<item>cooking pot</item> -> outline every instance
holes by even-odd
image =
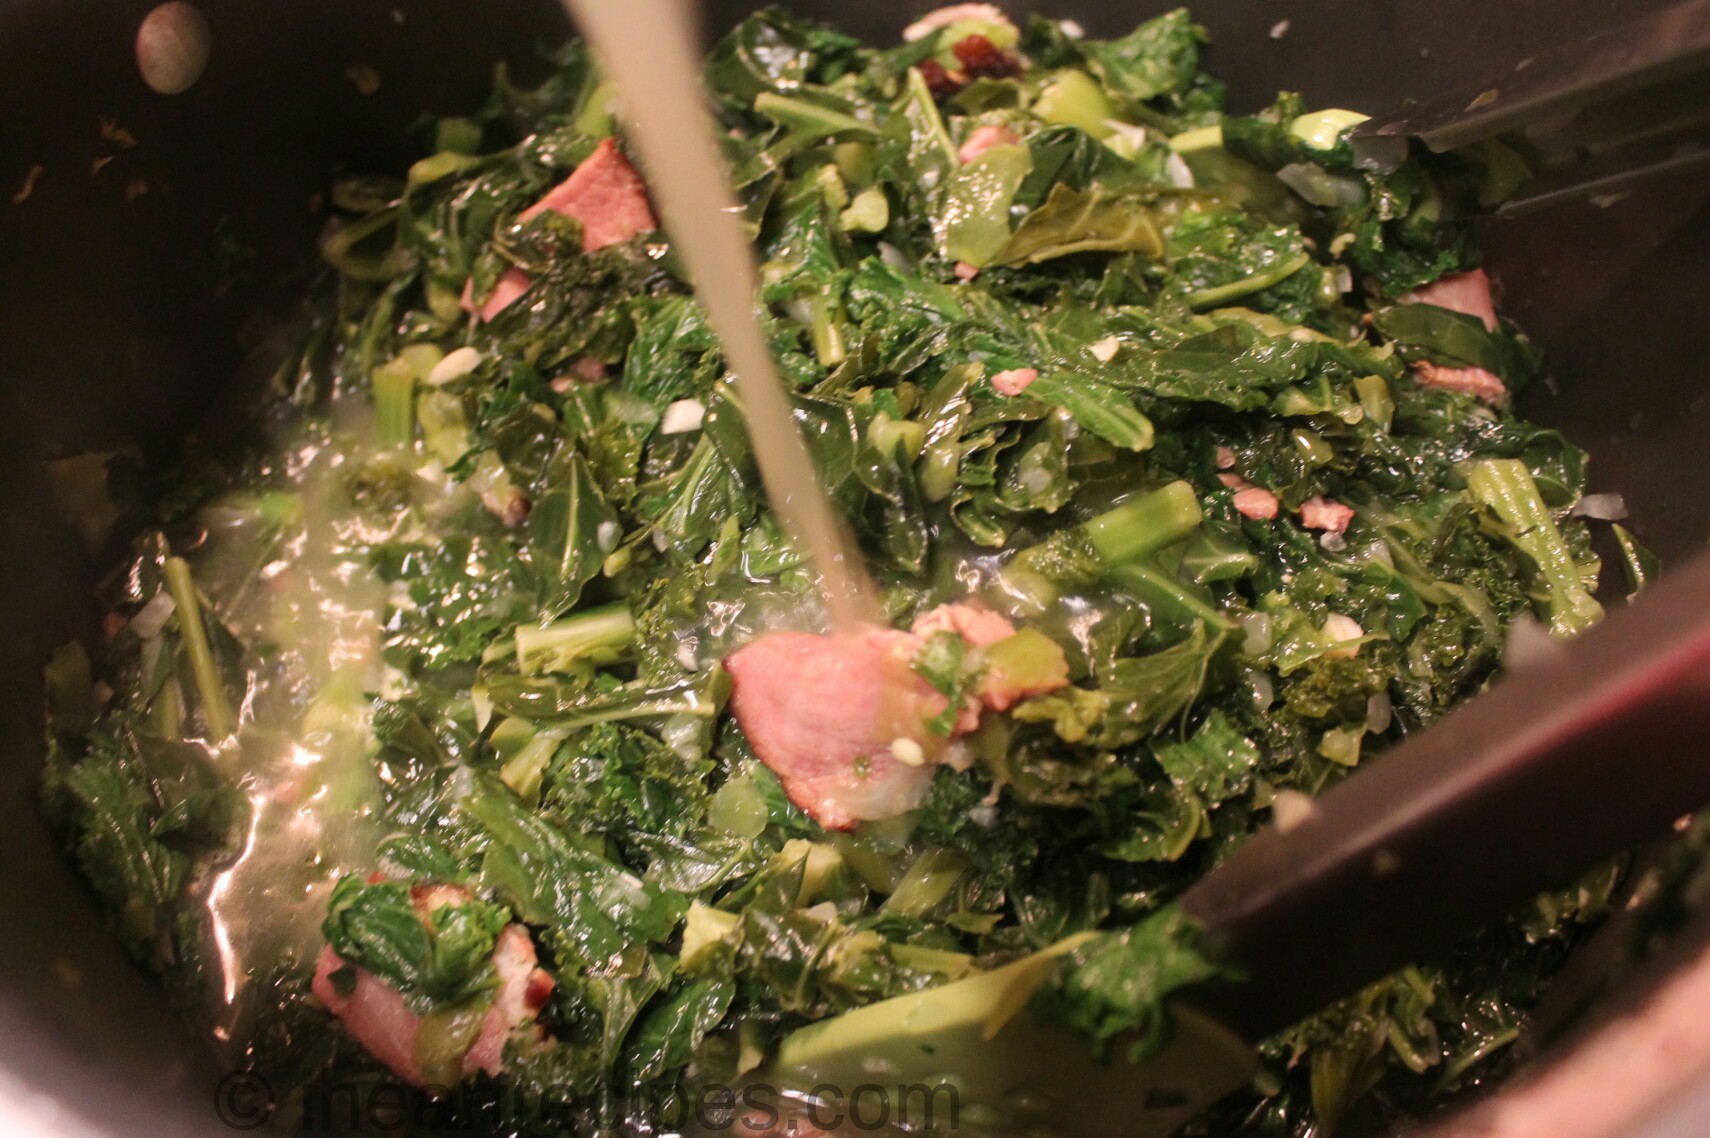
[[[104,551],[90,519],[56,496],[49,461],[86,452],[133,448],[152,461],[167,460],[239,372],[268,367],[292,293],[305,285],[334,170],[400,171],[422,140],[410,132],[419,115],[465,112],[483,100],[497,59],[523,76],[541,71],[534,49],[565,37],[566,19],[549,0],[295,0],[291,4],[200,0],[212,34],[208,69],[185,94],[158,95],[140,79],[132,51],[149,0],[0,0],[0,422],[0,582],[0,927],[0,1133],[79,1136],[230,1135],[213,1110],[219,1076],[206,1043],[183,1028],[152,981],[126,960],[34,809],[41,717],[40,668],[52,647],[95,628],[91,591]],[[1561,429],[1593,454],[1593,490],[1624,493],[1640,536],[1667,561],[1700,548],[1710,530],[1703,355],[1710,332],[1710,180],[1686,177],[1607,201],[1489,225],[1485,243],[1509,311],[1548,353],[1548,378],[1521,398],[1522,413]],[[1383,111],[1407,99],[1479,79],[1551,43],[1663,5],[1653,0],[1208,0],[1195,9],[1213,33],[1208,66],[1227,81],[1235,110],[1258,108],[1281,86],[1301,90],[1310,104]],[[1678,1090],[1624,1138],[1701,1135],[1710,1112],[1710,1080],[1681,1070]],[[797,7],[877,41],[932,4],[800,2]],[[1168,5],[1152,0],[1062,0],[1044,7],[1099,34],[1118,34]],[[744,14],[743,0],[717,0],[702,9],[711,30]]]

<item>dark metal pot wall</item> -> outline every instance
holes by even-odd
[[[535,45],[562,39],[567,25],[550,0],[203,0],[214,33],[211,63],[203,80],[183,96],[156,96],[138,79],[131,53],[136,27],[151,5],[133,0],[0,0],[0,485],[0,739],[0,1122],[32,1094],[64,1105],[51,1133],[168,1136],[231,1133],[213,1114],[216,1073],[203,1045],[183,1031],[152,984],[123,957],[33,810],[40,718],[39,668],[52,646],[92,629],[93,560],[53,505],[43,460],[128,444],[168,456],[230,377],[265,353],[267,324],[254,318],[288,298],[321,223],[320,206],[333,169],[399,170],[409,155],[408,128],[422,112],[451,113],[479,104],[501,57],[527,71]],[[1490,230],[1491,259],[1514,313],[1551,355],[1551,384],[1522,401],[1527,414],[1565,430],[1594,454],[1593,489],[1624,491],[1646,538],[1665,557],[1701,548],[1710,529],[1703,345],[1710,333],[1710,186],[1700,181],[1659,185],[1604,209],[1585,205]],[[1382,110],[1428,90],[1470,81],[1544,43],[1662,3],[1658,0],[1210,0],[1195,12],[1214,32],[1210,67],[1227,80],[1237,109],[1261,106],[1280,85],[1304,91],[1311,103]],[[887,37],[930,3],[820,3],[794,5],[873,38]],[[1117,33],[1170,4],[1067,0],[1049,13],[1080,19],[1093,34]],[[716,0],[706,8],[709,27],[737,19],[750,5]],[[347,72],[359,64],[379,74],[379,89],[363,95]]]

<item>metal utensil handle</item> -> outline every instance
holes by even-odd
[[[1354,130],[1356,137],[1416,137],[1433,150],[1443,151],[1499,136],[1515,145],[1533,168],[1533,178],[1497,211],[1505,216],[1517,216],[1577,200],[1615,194],[1642,182],[1689,173],[1710,161],[1710,0],[1686,0],[1669,8],[1623,22],[1593,35],[1576,35],[1480,82],[1417,102],[1386,118],[1366,121]]]
[[[1417,102],[1388,117],[1369,120],[1355,129],[1355,136],[1417,137],[1437,152],[1577,114],[1594,104],[1607,103],[1645,88],[1671,83],[1702,70],[1710,59],[1710,0],[1685,0],[1673,6],[1611,27],[1593,35],[1575,35],[1526,59],[1516,60],[1506,72]]]
[[[1675,570],[1631,607],[1611,617],[1548,661],[1515,673],[1320,797],[1308,819],[1286,832],[1274,826],[1258,834],[1184,896],[1184,909],[1206,924],[1213,947],[1245,972],[1247,982],[1204,994],[1194,1002],[1257,1039],[1412,961],[1440,951],[1544,889],[1563,885],[1606,857],[1664,830],[1677,818],[1710,802],[1710,554]]]

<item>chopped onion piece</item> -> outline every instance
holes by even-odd
[[[877,246],[881,262],[890,268],[902,271],[910,271],[913,267],[911,259],[899,249],[887,242],[880,241]]]
[[[686,433],[700,429],[705,416],[706,408],[699,400],[687,399],[673,402],[666,407],[660,426],[661,433],[666,435]]]
[[[1514,620],[1509,627],[1503,651],[1503,665],[1511,671],[1518,671],[1551,663],[1558,659],[1564,650],[1563,645],[1552,637],[1543,624],[1530,616],[1523,616]]]
[[[433,386],[439,386],[470,374],[481,363],[482,355],[476,348],[465,346],[454,350],[442,358],[428,373],[425,379],[426,383]]]
[[[1193,189],[1196,184],[1192,170],[1180,154],[1172,150],[1166,160],[1165,169],[1169,176],[1173,187],[1180,189]]]
[[[1626,518],[1629,512],[1622,493],[1594,493],[1583,496],[1570,512],[1571,516],[1584,517],[1607,521],[1618,521]]]
[[[1303,163],[1291,163],[1277,171],[1276,177],[1309,204],[1321,206],[1347,206],[1358,205],[1364,200],[1365,190],[1358,182],[1330,174],[1320,167]]]
[[[1283,789],[1276,792],[1272,805],[1273,816],[1278,832],[1285,834],[1297,829],[1312,817],[1316,809],[1314,802],[1307,794],[1291,789]]]
[[[129,627],[139,638],[146,640],[157,636],[175,609],[175,604],[169,592],[162,587],[131,619]]]
[[[1351,658],[1358,654],[1358,644],[1349,642],[1357,642],[1365,636],[1365,631],[1361,625],[1350,617],[1337,613],[1331,613],[1327,618],[1321,631],[1325,640],[1336,646],[1327,650],[1325,655],[1336,658]]]
[[[1237,621],[1242,627],[1244,635],[1242,647],[1242,651],[1251,656],[1262,655],[1271,648],[1273,637],[1272,622],[1269,614],[1254,612],[1243,612],[1236,617]]]
[[[1109,363],[1117,355],[1123,342],[1114,335],[1105,338],[1090,345],[1089,352],[1102,363]]]
[[[925,761],[924,749],[917,741],[904,737],[898,737],[892,741],[890,748],[891,754],[897,761],[909,766],[916,767],[922,766]]]
[[[1376,734],[1384,734],[1393,723],[1393,704],[1387,692],[1379,692],[1369,697],[1367,702],[1366,725],[1369,732]]]

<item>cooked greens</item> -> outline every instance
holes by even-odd
[[[1559,436],[1441,382],[1428,369],[1481,369],[1517,390],[1539,363],[1518,331],[1430,303],[1429,286],[1477,267],[1464,218],[1492,195],[1490,161],[1350,143],[1345,114],[1311,114],[1290,94],[1255,115],[1231,114],[1198,60],[1204,34],[1180,11],[1105,43],[1077,38],[1061,23],[958,23],[886,50],[770,10],[725,35],[707,66],[731,169],[762,261],[764,325],[824,484],[855,532],[894,622],[971,595],[1027,627],[979,663],[1023,677],[1066,655],[1073,683],[986,717],[907,815],[831,833],[802,813],[726,712],[725,654],[766,630],[817,622],[816,590],[764,500],[720,349],[658,231],[598,245],[588,219],[526,209],[584,164],[610,160],[612,92],[574,43],[538,89],[508,81],[475,116],[445,120],[408,174],[343,183],[305,338],[256,410],[263,444],[172,493],[103,597],[116,627],[95,668],[73,648],[51,666],[47,804],[132,953],[205,1002],[218,964],[204,949],[210,890],[287,805],[311,820],[351,814],[373,832],[307,870],[318,911],[308,938],[243,968],[278,998],[255,1061],[312,1066],[343,1038],[303,990],[320,948],[386,982],[419,1014],[483,1013],[502,986],[494,946],[520,922],[555,980],[536,1040],[511,1040],[502,1077],[520,1087],[572,1086],[611,1123],[630,1082],[734,1081],[799,1025],[988,970],[1087,932],[1037,1006],[1102,1048],[1155,1046],[1168,1037],[1167,993],[1216,973],[1170,902],[1296,794],[1315,795],[1489,680],[1516,620],[1577,633],[1598,617],[1588,523],[1567,513],[1584,491],[1584,455]],[[1267,1044],[1271,1072],[1200,1126],[1221,1135],[1327,1134],[1361,1098],[1387,1109],[1477,1081],[1491,1071],[1540,985],[1610,891],[1607,874],[1567,903],[1551,897],[1443,961],[1423,961]],[[964,639],[946,634],[915,656],[913,670],[947,698],[943,737],[976,678]],[[1647,554],[1619,532],[1635,584],[1653,572]],[[424,912],[411,886],[468,891]],[[339,1062],[374,1067],[346,1040]]]

